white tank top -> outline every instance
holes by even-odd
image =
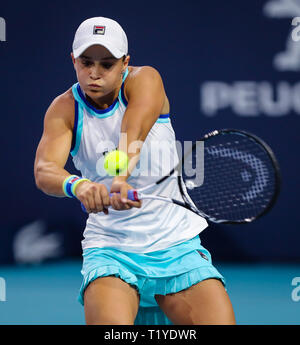
[[[198,234],[208,226],[206,220],[179,206],[155,200],[143,200],[141,208],[136,208],[120,211],[109,208],[109,214],[105,216],[103,212],[96,214],[89,214],[83,236],[82,249],[94,247],[110,247],[129,252],[144,253],[164,249],[190,239]],[[81,172],[82,176],[92,181],[106,185],[109,192],[113,178],[107,174],[103,168],[103,160],[106,153],[112,151],[118,146],[119,142],[122,119],[126,109],[127,103],[124,93],[124,82],[128,74],[128,69],[124,75],[123,82],[118,97],[111,106],[103,110],[96,109],[88,102],[78,82],[71,87],[75,100],[75,118],[71,153],[75,167]],[[168,113],[160,116],[149,132],[143,144],[140,155],[140,160],[127,182],[135,188],[140,188],[156,181],[162,176],[166,175],[179,161],[177,153],[175,136]],[[182,200],[177,181],[177,177],[173,176],[154,188],[150,193],[168,196],[177,199]]]

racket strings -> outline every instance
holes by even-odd
[[[235,221],[240,220],[251,219],[261,213],[269,204],[274,194],[275,182],[274,169],[270,157],[260,144],[248,137],[234,134],[226,135],[219,135],[204,142],[204,181],[202,185],[194,187],[191,183],[191,178],[184,175],[184,168],[183,171],[183,178],[187,187],[187,191],[197,208],[201,210],[212,218],[223,219]],[[189,159],[196,162],[196,150],[193,150]]]

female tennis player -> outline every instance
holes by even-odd
[[[84,305],[86,324],[235,324],[235,319],[231,303],[225,288],[224,278],[212,264],[210,253],[200,244],[199,233],[207,227],[206,220],[181,207],[152,200],[136,201],[127,200],[127,190],[134,188],[139,188],[155,181],[169,171],[178,161],[174,132],[170,121],[169,104],[160,74],[154,68],[146,66],[140,67],[129,66],[128,44],[126,34],[118,23],[108,18],[96,17],[82,21],[75,34],[71,56],[78,81],[64,93],[55,98],[46,112],[44,123],[44,131],[36,153],[35,176],[37,187],[49,195],[60,197],[76,197],[85,207],[89,214],[83,236],[83,280],[78,299]],[[126,152],[129,158],[129,165],[123,176],[109,176],[103,169],[103,160],[106,154],[116,148]],[[168,179],[150,193],[181,198],[175,177]],[[75,166],[83,176],[73,175],[64,169],[70,152]]]

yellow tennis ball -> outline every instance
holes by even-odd
[[[104,168],[108,173],[109,175],[114,176],[119,175],[127,169],[128,165],[128,157],[126,153],[122,151],[116,150],[113,151],[105,155],[104,164]]]

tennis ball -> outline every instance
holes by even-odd
[[[109,175],[114,176],[121,174],[121,173],[127,169],[128,165],[128,157],[126,153],[122,151],[116,150],[113,151],[105,155],[104,164],[104,168],[108,173]]]

